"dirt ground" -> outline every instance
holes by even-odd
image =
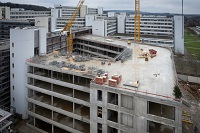
[[[187,112],[187,115],[188,113],[191,117],[191,122],[192,120],[193,124],[185,123],[186,122],[181,123],[184,125],[182,125],[183,129],[182,127],[183,131],[181,132],[186,133],[195,133],[194,130],[195,126],[199,123],[200,123],[200,101],[198,100],[191,94],[186,90],[184,89],[188,89],[187,83],[184,83],[180,82],[179,84],[183,93],[183,98],[186,99],[190,106],[191,105],[190,107],[189,107],[184,104],[183,105],[183,112]]]

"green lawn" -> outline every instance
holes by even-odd
[[[200,37],[191,33],[190,31],[186,29],[185,32],[184,40],[185,44],[185,47],[188,52],[189,53],[193,55],[194,57],[200,59]]]

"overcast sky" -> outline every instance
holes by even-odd
[[[141,11],[151,12],[168,13],[181,13],[182,11],[181,7],[182,0],[141,0]],[[123,10],[133,10],[134,6],[134,0],[85,0],[85,5],[88,5],[88,7],[96,7],[94,8],[101,6],[105,9],[104,10],[112,9]],[[55,5],[53,4],[70,5],[75,6],[78,2],[80,0],[16,0],[18,1],[10,0],[11,1],[5,0],[1,0],[1,2],[8,2],[26,4],[31,4],[40,5],[48,7],[52,7]],[[200,14],[200,0],[184,0],[184,13],[187,14]]]

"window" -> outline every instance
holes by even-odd
[[[98,101],[102,101],[102,91],[101,90],[97,90],[97,96],[98,100],[97,98]]]
[[[14,58],[14,53],[12,53],[12,57]]]
[[[100,118],[102,118],[102,107],[99,107],[98,105],[97,112],[97,116]]]
[[[15,102],[15,98],[13,96],[13,102]]]
[[[102,133],[102,124],[98,123],[97,126],[97,133]]]
[[[13,79],[14,78],[14,74],[12,74]]]
[[[12,47],[14,47],[14,43],[12,43]]]
[[[14,63],[12,63],[12,67],[14,68]]]
[[[13,89],[14,91],[14,86],[12,87]]]

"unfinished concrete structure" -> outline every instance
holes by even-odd
[[[153,133],[157,132],[162,133],[182,133],[182,123],[181,121],[182,113],[181,109],[182,103],[174,98],[173,93],[173,88],[176,83],[176,77],[171,50],[164,48],[138,44],[133,43],[130,45],[123,41],[109,39],[101,37],[89,35],[83,36],[78,36],[74,38],[74,50],[75,54],[71,57],[59,54],[55,52],[47,55],[34,57],[26,61],[27,69],[27,82],[25,85],[27,89],[27,97],[28,105],[27,112],[29,116],[29,120],[28,125],[38,131],[45,132],[59,133],[63,132],[84,133],[148,133]],[[148,61],[145,61],[144,58],[137,58],[145,51],[150,49],[154,49],[159,52],[156,57],[152,58],[148,57]],[[111,86],[109,81],[111,75],[121,75],[121,80],[115,86]],[[97,83],[97,79],[106,74],[105,82]]]
[[[0,108],[0,133],[9,133],[13,132],[13,123],[12,114],[4,110],[4,107],[3,109],[1,108],[2,106]]]
[[[10,44],[9,40],[0,40],[0,105],[6,107],[10,108],[10,68],[9,70],[10,66],[10,47],[9,42]]]

